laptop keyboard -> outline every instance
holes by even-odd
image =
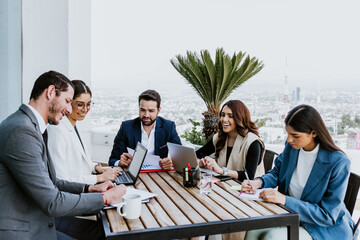
[[[132,180],[130,176],[129,176],[127,172],[121,171],[119,171],[123,174],[121,175],[120,175],[117,177],[115,181],[117,185],[118,184],[125,183],[133,181]]]

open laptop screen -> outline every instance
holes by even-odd
[[[129,174],[136,178],[137,174],[138,175],[142,165],[144,158],[146,154],[147,150],[141,143],[138,143],[134,153],[132,161],[128,169]]]

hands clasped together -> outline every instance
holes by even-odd
[[[281,204],[285,206],[286,200],[286,196],[278,191],[277,189],[264,189],[258,196],[268,202]],[[254,180],[249,180],[251,181],[244,180],[242,183],[242,191],[249,194],[253,194],[256,193],[256,189],[257,189],[261,188],[262,184],[262,183],[260,179],[256,179]]]

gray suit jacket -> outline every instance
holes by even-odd
[[[12,114],[0,124],[0,235],[0,239],[56,239],[56,232],[54,222],[54,216],[73,216],[98,212],[103,206],[103,196],[99,193],[90,193],[82,194],[84,184],[70,182],[57,179],[53,164],[45,146],[36,118],[33,113],[26,105],[21,105],[19,110]]]

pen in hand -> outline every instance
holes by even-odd
[[[251,189],[254,189],[250,182],[250,180],[248,176],[248,174],[245,167],[244,166],[244,171],[246,178],[249,183]]]

